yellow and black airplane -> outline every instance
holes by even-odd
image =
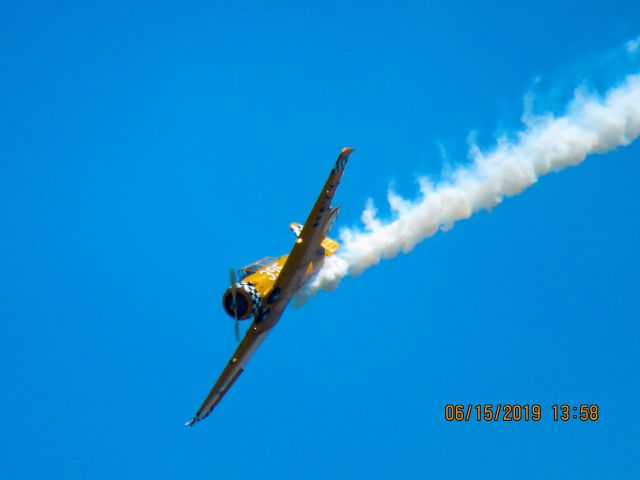
[[[267,257],[239,270],[237,278],[235,271],[231,270],[231,285],[223,295],[223,306],[227,314],[235,319],[236,338],[239,338],[238,321],[253,317],[253,321],[241,342],[212,389],[195,415],[186,425],[191,426],[208,416],[240,375],[249,359],[279,320],[284,310],[291,299],[321,267],[326,257],[335,253],[340,245],[326,236],[335,219],[340,207],[331,208],[331,203],[353,148],[343,148],[329,176],[304,225],[293,223],[289,225],[297,237],[289,254],[278,258]]]

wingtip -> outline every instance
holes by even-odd
[[[191,427],[192,426],[196,423],[196,419],[195,417],[185,423],[185,426]]]
[[[343,155],[347,155],[354,151],[354,148],[348,147],[344,147],[341,152],[341,156]]]

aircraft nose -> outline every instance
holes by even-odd
[[[237,289],[235,311],[234,313],[233,298],[231,287],[225,291],[223,298],[223,306],[225,311],[230,317],[235,318],[236,314],[238,319],[247,318],[250,306],[243,289]]]

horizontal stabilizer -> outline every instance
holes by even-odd
[[[339,243],[336,241],[328,237],[325,237],[321,244],[325,251],[325,255],[329,256],[330,255],[334,254],[339,248]]]
[[[299,236],[303,226],[300,224],[296,222],[294,222],[290,224],[290,227],[291,229],[297,237]]]
[[[325,237],[321,244],[324,249],[327,256],[334,254],[339,248],[339,243],[336,241],[328,237]],[[296,222],[292,222],[290,225],[291,229],[298,238],[302,230],[302,225]]]

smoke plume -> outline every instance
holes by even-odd
[[[640,135],[640,75],[628,75],[622,83],[611,89],[603,96],[589,95],[583,92],[576,93],[563,115],[524,116],[525,128],[510,139],[500,138],[490,151],[483,152],[476,146],[472,146],[469,153],[471,160],[470,164],[459,168],[434,185],[428,178],[419,178],[420,196],[414,200],[409,200],[389,191],[388,200],[392,215],[389,221],[379,220],[373,201],[369,200],[361,216],[363,227],[343,229],[340,233],[341,248],[338,254],[328,258],[324,266],[302,296],[314,295],[320,289],[333,290],[346,275],[357,275],[384,259],[389,259],[412,250],[417,244],[432,236],[439,230],[446,231],[457,221],[468,218],[476,212],[495,207],[506,197],[517,195],[536,182],[541,175],[578,165],[590,154],[607,152],[630,143]]]

